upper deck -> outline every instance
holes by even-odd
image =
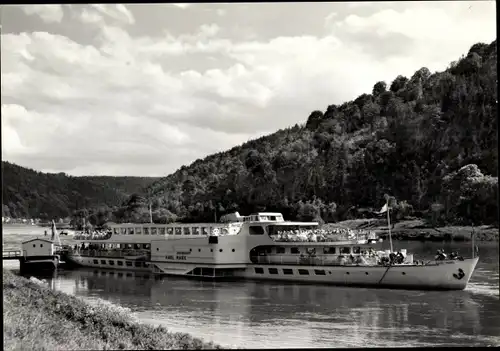
[[[262,235],[267,234],[274,242],[332,242],[342,240],[362,240],[375,239],[374,233],[355,232],[349,229],[337,228],[332,230],[318,229],[318,222],[285,221],[281,213],[271,212],[263,212],[252,214],[248,216],[240,216],[238,212],[221,216],[221,223],[172,223],[168,224],[136,223],[111,224],[106,233],[79,234],[75,236],[75,240],[86,241],[113,242],[144,243],[160,239],[193,238],[205,236],[250,235]]]

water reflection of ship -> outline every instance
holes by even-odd
[[[311,343],[320,345],[329,342],[338,342],[339,333],[347,345],[362,347],[379,340],[383,347],[383,340],[401,343],[405,341],[405,335],[415,339],[426,333],[436,335],[443,332],[447,334],[449,330],[458,330],[467,335],[475,335],[480,329],[479,305],[470,294],[453,292],[426,293],[368,289],[359,289],[325,286],[316,286],[293,284],[276,285],[259,283],[251,285],[251,296],[249,314],[251,325],[268,324],[280,324],[286,321],[286,329],[296,336],[300,334],[303,339],[309,334],[303,329],[310,329]],[[338,333],[331,332],[336,329]]]
[[[110,270],[90,269],[80,269],[73,272],[75,279],[75,292],[80,295],[95,294],[106,296],[112,295],[114,297],[140,297],[149,296],[151,287],[154,282],[150,274],[139,272],[119,272]]]
[[[244,343],[244,322],[248,317],[248,292],[244,287],[244,282],[220,282],[185,279],[180,277],[165,277],[155,282],[151,289],[151,303],[154,308],[152,315],[155,321],[160,323],[175,331],[182,330],[195,333],[204,339],[217,341],[230,346]],[[231,341],[226,337],[231,334]],[[235,340],[240,339],[241,343]]]

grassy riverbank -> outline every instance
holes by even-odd
[[[170,333],[163,327],[156,327],[136,322],[125,310],[115,306],[102,303],[92,306],[80,299],[35,283],[25,278],[17,276],[4,268],[3,273],[3,292],[4,296],[3,311],[4,350],[104,350],[123,349],[134,350],[143,349],[150,350],[173,349],[218,349],[222,347],[212,343],[208,343],[184,333]]]
[[[391,231],[393,238],[404,240],[416,240],[423,239],[424,235],[430,234],[431,240],[440,241],[446,240],[461,241],[470,241],[472,231],[474,230],[475,234],[475,240],[480,241],[499,241],[499,229],[492,226],[480,226],[476,227],[466,226],[458,226],[432,227],[422,220],[416,219],[402,221],[395,223]],[[361,229],[370,230],[375,232],[383,237],[388,234],[387,223],[386,219],[357,219],[339,222],[331,225],[344,227],[352,229]]]

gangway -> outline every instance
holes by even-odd
[[[21,250],[4,250],[3,253],[2,259],[5,260],[18,260],[22,258],[23,257],[22,254]]]

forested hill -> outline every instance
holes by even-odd
[[[2,182],[3,186],[2,195],[2,215],[15,218],[34,218],[51,219],[65,217],[72,215],[74,211],[86,208],[102,208],[106,209],[119,206],[133,193],[138,193],[157,178],[137,177],[78,177],[68,176],[63,173],[56,174],[44,173],[16,165],[2,160]]]
[[[125,176],[83,176],[79,178],[90,180],[90,181],[113,189],[128,197],[132,194],[140,192],[146,188],[150,185],[155,181],[159,179],[159,177],[147,177]]]
[[[330,105],[323,111],[312,111],[304,126],[294,126],[197,161],[152,184],[150,190],[154,195],[158,219],[175,218],[187,221],[213,220],[215,211],[220,214],[235,210],[245,214],[259,210],[282,211],[288,219],[315,219],[331,221],[360,216],[371,209],[381,209],[386,193],[397,198],[395,209],[399,216],[414,214],[427,217],[437,222],[457,223],[462,222],[497,223],[497,82],[497,50],[495,41],[489,45],[480,43],[473,45],[467,54],[451,64],[444,72],[432,73],[426,68],[421,68],[410,77],[397,76],[391,83],[377,82],[371,91],[341,105]],[[139,219],[144,211],[144,200],[131,205],[134,211],[121,211],[122,220]]]

